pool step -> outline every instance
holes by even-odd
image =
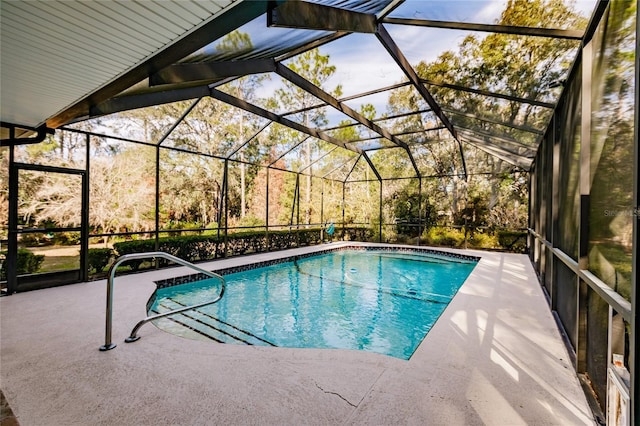
[[[246,340],[250,344],[276,346],[276,345],[250,332],[237,327],[199,309],[194,309],[185,313],[192,312],[199,320],[208,324],[218,329],[223,330],[226,334],[235,336],[236,339],[241,340]],[[170,309],[175,309],[186,306],[175,299],[168,298],[170,299],[165,299],[166,302],[170,302],[173,304]]]
[[[276,346],[276,345],[251,333],[219,319],[209,314],[198,309],[194,309],[178,314],[172,315],[166,318],[176,324],[182,326],[199,335],[218,342],[223,343],[243,344],[247,345]],[[178,309],[184,307],[185,305],[173,299],[163,299],[163,302],[157,307],[162,312]]]
[[[179,321],[184,326],[199,334],[204,335],[222,343],[230,343],[252,345],[252,343],[226,330],[221,328],[202,317],[196,309],[194,309],[171,316],[175,320]],[[179,308],[167,303],[160,304],[160,306],[168,311]]]
[[[172,316],[162,318],[152,321],[160,328],[177,335],[181,335],[187,337],[197,338],[197,336],[201,336],[219,343],[226,343],[218,338],[187,323],[179,316],[182,314],[177,314]],[[151,309],[149,312],[153,314],[163,313],[169,310],[160,308],[160,310],[156,309]],[[177,330],[178,327],[181,331]]]

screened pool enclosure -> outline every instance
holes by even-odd
[[[3,294],[13,293],[98,278],[116,255],[139,251],[165,250],[194,261],[346,240],[506,250],[528,253],[573,355],[574,365],[597,416],[612,424],[622,418],[638,423],[638,317],[637,308],[638,176],[637,1],[431,1],[373,0],[260,1],[224,0],[165,2],[2,2],[2,129],[0,207]]]

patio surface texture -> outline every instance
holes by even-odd
[[[361,351],[277,348],[221,344],[190,340],[170,335],[147,323],[140,331],[141,340],[127,345],[123,341],[135,323],[146,316],[145,305],[155,288],[154,280],[192,273],[184,267],[117,277],[114,291],[113,335],[117,348],[103,353],[97,349],[104,343],[106,286],[105,280],[16,294],[0,299],[0,386],[20,425],[191,425],[234,424],[299,425],[309,424],[432,425],[570,425],[595,424],[560,334],[528,258],[523,255],[465,250],[461,252],[483,258],[409,361]],[[204,263],[197,266],[215,269],[339,246],[346,243],[326,245]]]

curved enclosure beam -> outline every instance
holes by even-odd
[[[417,19],[399,18],[387,17],[381,21],[389,24],[407,25],[470,31],[476,31],[503,34],[544,37],[558,39],[581,40],[584,35],[584,31],[580,30],[570,30],[550,28],[542,28],[502,25],[444,21]]]
[[[211,96],[221,101],[245,110],[252,113],[296,130],[354,152],[361,153],[361,150],[347,146],[344,142],[325,133],[317,129],[311,128],[285,118],[272,112],[243,100],[227,94],[216,89],[210,89]]]

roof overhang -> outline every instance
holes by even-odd
[[[266,12],[269,1],[222,0],[169,2],[158,0],[150,0],[142,4],[131,2],[75,2],[57,1],[1,2],[1,87],[2,99],[0,120],[5,123],[17,123],[28,128],[37,128],[43,125],[52,128],[89,116],[90,107],[109,99],[247,22]],[[8,128],[3,126],[2,140],[8,137]]]

